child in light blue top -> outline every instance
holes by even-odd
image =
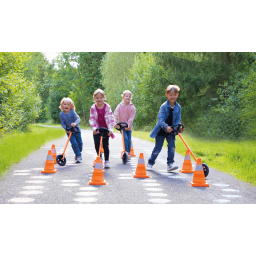
[[[73,150],[75,154],[75,159],[77,163],[81,163],[82,161],[82,153],[81,155],[83,144],[81,136],[81,130],[79,126],[80,121],[79,117],[75,111],[75,107],[73,101],[69,98],[63,98],[60,103],[60,104],[59,108],[63,111],[59,115],[62,127],[64,128],[67,133],[68,137],[70,132],[66,130],[67,125],[68,126],[76,127],[75,126],[79,129],[79,133],[72,133],[70,140],[72,147]]]

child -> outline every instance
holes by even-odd
[[[114,112],[114,119],[115,123],[120,122],[125,122],[128,124],[128,128],[126,128],[123,132],[124,136],[125,148],[129,155],[129,160],[131,156],[130,154],[131,144],[132,125],[134,118],[135,117],[136,109],[131,101],[132,97],[132,93],[128,90],[125,90],[122,95],[122,97],[123,101],[117,106]],[[119,126],[115,125],[114,127],[116,128]]]
[[[166,95],[168,99],[166,102],[161,105],[158,116],[158,122],[151,132],[150,137],[155,138],[155,146],[149,159],[146,169],[151,171],[153,166],[158,155],[161,151],[165,138],[168,143],[167,171],[168,172],[178,169],[178,166],[173,165],[174,161],[175,145],[175,136],[170,134],[174,130],[170,127],[176,125],[180,123],[181,117],[181,107],[176,101],[178,97],[180,89],[177,85],[169,85],[166,90]],[[180,128],[179,132],[181,133],[185,130]]]
[[[62,127],[66,130],[66,126],[70,126],[75,127],[76,125],[79,129],[79,133],[72,133],[70,140],[73,150],[75,154],[75,159],[77,163],[81,163],[82,161],[82,153],[81,155],[83,144],[81,136],[81,130],[79,126],[80,121],[79,117],[75,111],[75,107],[73,101],[69,98],[63,98],[60,103],[60,104],[59,108],[63,111],[59,115]],[[67,133],[68,137],[69,135],[69,130]]]
[[[90,125],[93,130],[93,135],[95,146],[95,148],[98,155],[99,151],[100,141],[100,136],[97,134],[96,129],[102,127],[107,128],[109,131],[107,138],[103,138],[103,143],[104,155],[105,159],[104,168],[110,168],[109,153],[109,137],[111,136],[112,140],[115,137],[113,133],[114,121],[113,112],[112,114],[111,108],[104,100],[106,99],[104,91],[100,89],[97,89],[94,93],[93,97],[95,102],[96,103],[91,106],[90,112],[90,116],[89,121]]]

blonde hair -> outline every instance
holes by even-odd
[[[106,100],[105,94],[104,91],[98,88],[94,93],[93,96],[93,100],[97,94],[99,94],[103,95],[104,99]]]
[[[122,96],[122,98],[126,95],[124,94],[128,94],[128,92],[131,96],[132,99],[132,94],[129,90],[125,90],[121,96]]]
[[[64,107],[63,106],[64,102],[68,102],[70,104],[70,108],[71,110],[75,110],[75,106],[72,100],[73,99],[67,98],[69,97],[65,97],[61,100],[59,108],[63,111],[64,111]]]
[[[175,85],[169,85],[166,90],[166,92],[167,94],[172,91],[175,91],[177,94],[180,90],[179,86]]]

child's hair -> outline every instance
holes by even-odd
[[[132,94],[129,90],[125,90],[122,95],[123,98],[125,95],[126,94],[128,94],[128,92],[131,96],[132,99]]]
[[[63,111],[64,110],[63,105],[64,102],[66,102],[70,103],[71,107],[70,108],[71,110],[75,110],[75,106],[73,102],[70,98],[66,97],[65,99],[65,97],[61,100],[59,108]]]
[[[102,94],[105,100],[106,100],[105,94],[103,90],[99,89],[98,89],[94,92],[93,96],[93,100],[97,94]]]
[[[169,94],[169,92],[173,91],[177,93],[181,90],[180,89],[179,86],[175,85],[169,85],[166,90],[166,93]]]

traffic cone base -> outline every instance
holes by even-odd
[[[209,187],[209,184],[207,183],[206,182],[204,173],[202,165],[201,159],[197,159],[197,163],[194,173],[193,177],[193,181],[191,182],[190,183],[191,186],[196,187]]]
[[[51,150],[48,150],[48,153],[45,165],[44,170],[41,171],[41,173],[56,173],[57,171],[57,169],[55,169],[53,157]]]
[[[100,157],[97,157],[95,161],[95,165],[92,177],[90,181],[89,180],[89,185],[106,185],[106,181],[104,179],[104,175],[102,167],[102,159],[101,161]]]
[[[135,172],[133,176],[135,178],[149,178],[149,176],[146,171],[146,167],[145,165],[143,153],[140,153],[140,154],[137,167]]]

